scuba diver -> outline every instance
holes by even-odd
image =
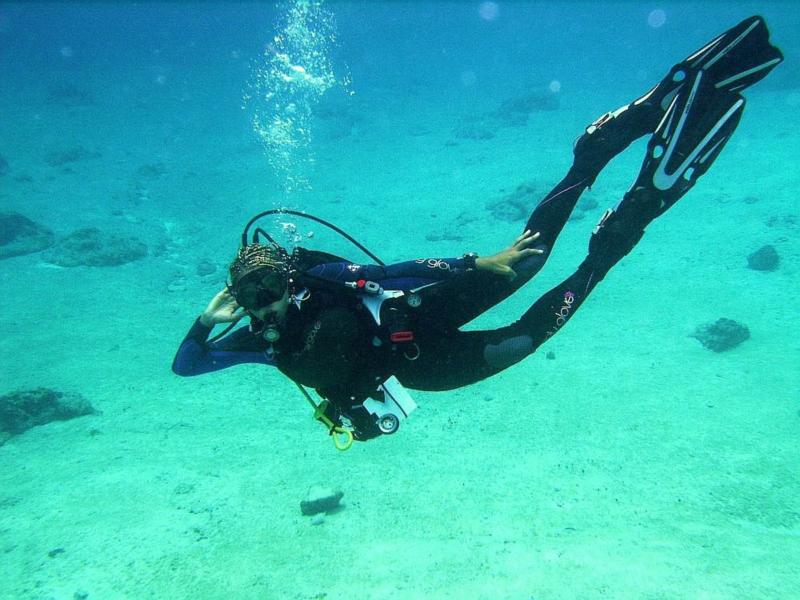
[[[362,264],[299,247],[289,253],[260,227],[249,237],[255,222],[268,213],[287,212],[320,219],[292,211],[268,211],[253,218],[243,232],[241,246],[230,267],[230,284],[215,296],[184,338],[173,363],[173,372],[186,377],[245,363],[273,365],[299,386],[339,448],[394,431],[416,406],[405,388],[421,390],[448,390],[468,385],[499,373],[532,353],[567,323],[608,271],[638,243],[649,223],[672,207],[711,166],[737,127],[746,101],[739,92],[765,77],[784,57],[771,43],[764,19],[755,15],[719,36],[673,67],[664,79],[640,98],[595,120],[574,143],[574,162],[562,181],[535,207],[522,233],[508,249],[486,258],[467,253],[459,258],[428,258],[386,265],[359,245],[377,264]],[[515,323],[494,330],[464,331],[460,328],[522,287],[542,268],[583,190],[591,186],[605,165],[638,138],[651,134],[641,172],[615,209],[607,209],[590,236],[588,254],[573,274],[538,299]],[[228,323],[232,326],[247,315],[251,324],[208,339],[215,324]],[[318,404],[304,388],[314,388],[323,400]]]

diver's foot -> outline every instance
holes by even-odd
[[[656,130],[675,98],[693,84],[699,72],[709,88],[720,92],[737,93],[762,79],[783,59],[783,53],[769,42],[769,32],[763,19],[754,15],[715,38],[672,68],[664,79],[640,98],[612,112],[604,114],[587,127],[585,133],[576,140],[574,148],[575,159],[574,168],[592,182],[609,161],[637,139]]]

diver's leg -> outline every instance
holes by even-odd
[[[591,268],[582,265],[575,273],[539,298],[520,320],[508,326],[493,330],[461,332],[457,331],[439,335],[431,335],[417,339],[420,351],[415,360],[401,362],[395,373],[404,386],[414,389],[437,391],[459,388],[490,377],[523,360],[559,330],[571,317],[602,278],[596,275]]]
[[[665,115],[680,95],[686,101],[695,82],[702,81],[703,103],[708,104],[707,96],[722,97],[726,92],[729,97],[765,77],[783,58],[781,51],[769,43],[769,32],[762,18],[754,15],[713,39],[684,60],[672,67],[664,79],[640,98],[616,110],[603,115],[591,124],[575,143],[573,165],[559,184],[536,206],[524,229],[540,233],[535,247],[542,250],[545,254],[530,256],[513,266],[518,276],[512,281],[499,280],[493,273],[474,272],[453,280],[433,291],[428,314],[437,315],[438,323],[448,328],[460,327],[508,297],[538,273],[544,265],[558,237],[583,191],[590,186],[607,163],[637,139],[656,130],[664,121]],[[626,212],[625,205],[644,202],[641,198],[659,192],[636,191],[634,186],[631,197],[616,210]],[[637,239],[634,225],[628,225],[632,239],[619,243],[619,247],[628,246],[628,252]],[[628,220],[650,221],[659,213],[649,216],[645,210]],[[675,192],[669,192],[663,202],[669,206],[676,201]],[[706,164],[716,156],[717,150],[708,150],[714,154]]]
[[[697,72],[681,93],[675,96],[649,143],[646,156],[636,181],[615,209],[606,211],[591,236],[588,255],[573,275],[540,298],[523,316],[519,323],[536,347],[561,328],[616,263],[630,252],[643,235],[646,226],[676,203],[710,167],[732,135],[740,120],[746,101],[736,93],[721,90],[701,72]]]
[[[506,298],[536,275],[544,265],[558,237],[583,191],[592,184],[605,165],[637,139],[656,130],[673,102],[679,95],[688,96],[691,87],[698,78],[714,93],[737,93],[765,77],[783,58],[781,51],[769,43],[769,32],[763,19],[753,15],[710,41],[685,59],[673,66],[662,80],[644,95],[630,103],[595,120],[575,142],[573,164],[564,178],[534,209],[524,229],[540,233],[535,248],[543,250],[544,254],[531,256],[514,266],[518,278],[511,282],[499,281],[491,274],[479,273],[452,284],[465,303],[457,311],[450,310],[450,325],[459,327]]]
[[[414,360],[401,361],[395,368],[394,373],[403,385],[412,389],[435,391],[449,390],[465,386],[490,377],[517,362],[532,352],[532,342],[515,324],[501,329],[486,331],[456,331],[418,337],[417,341],[420,351]]]
[[[764,78],[783,58],[780,50],[769,43],[769,32],[762,18],[754,15],[709,42],[673,67],[661,81],[644,95],[619,109],[606,113],[593,122],[575,142],[573,164],[568,174],[534,210],[524,229],[543,232],[539,241],[543,247],[551,247],[583,190],[590,186],[608,162],[627,148],[633,141],[656,130],[673,101],[679,94],[688,92],[698,75],[716,92],[736,93]]]
[[[530,247],[541,250],[543,254],[530,256],[520,261],[513,267],[517,277],[511,280],[486,271],[471,271],[421,291],[422,304],[418,313],[418,323],[421,328],[433,327],[448,330],[457,329],[507,298],[531,279],[544,265],[557,238],[581,194],[588,186],[588,179],[573,168],[537,206],[525,228],[541,235]]]
[[[732,135],[740,120],[746,101],[737,93],[720,89],[703,71],[697,71],[687,82],[684,90],[673,98],[648,145],[646,157],[636,181],[616,208],[605,213],[591,236],[588,254],[575,273],[542,296],[516,323],[500,329],[488,331],[461,332],[424,342],[417,365],[406,365],[399,377],[407,386],[434,390],[449,389],[473,383],[501,371],[526,357],[564,326],[613,266],[630,251],[641,238],[647,225],[674,205],[710,167]]]
[[[527,357],[559,330],[572,316],[602,278],[594,273],[593,269],[583,264],[575,273],[540,297],[520,320],[508,326],[493,330],[462,332],[458,331],[437,335],[420,336],[417,341],[420,349],[419,355],[412,361],[402,361],[396,371],[397,378],[408,388],[437,391],[459,388],[487,378],[502,371]]]
[[[426,307],[424,314],[434,315],[439,326],[450,329],[459,328],[502,301],[528,282],[543,268],[559,236],[582,194],[593,182],[602,168],[617,153],[622,152],[632,141],[655,129],[658,121],[652,118],[653,111],[648,111],[646,119],[644,111],[630,111],[623,117],[617,117],[613,126],[605,128],[602,134],[584,134],[575,145],[573,164],[564,177],[535,207],[523,230],[538,233],[539,237],[531,248],[541,250],[542,254],[532,255],[516,263],[513,268],[517,276],[512,280],[500,278],[494,273],[474,271],[433,287],[422,293]]]

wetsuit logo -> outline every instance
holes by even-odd
[[[451,270],[451,265],[446,261],[442,259],[432,258],[426,259],[417,259],[415,262],[419,264],[425,264],[429,269]]]
[[[554,325],[546,334],[548,338],[555,334],[566,322],[570,316],[575,298],[574,293],[570,291],[565,292],[563,302],[559,310],[554,313],[556,320]]]
[[[315,343],[315,339],[322,325],[321,320],[316,320],[312,328],[306,336],[304,346],[301,352],[309,352]]]

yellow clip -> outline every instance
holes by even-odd
[[[329,418],[325,415],[325,411],[328,405],[328,400],[323,400],[315,409],[314,418],[326,425],[333,440],[335,447],[339,450],[343,451],[348,449],[352,446],[354,439],[352,431],[348,429],[338,426]]]
[[[352,431],[339,427],[334,427],[331,434],[335,447],[339,450],[343,451],[348,449],[352,446],[354,438]]]

